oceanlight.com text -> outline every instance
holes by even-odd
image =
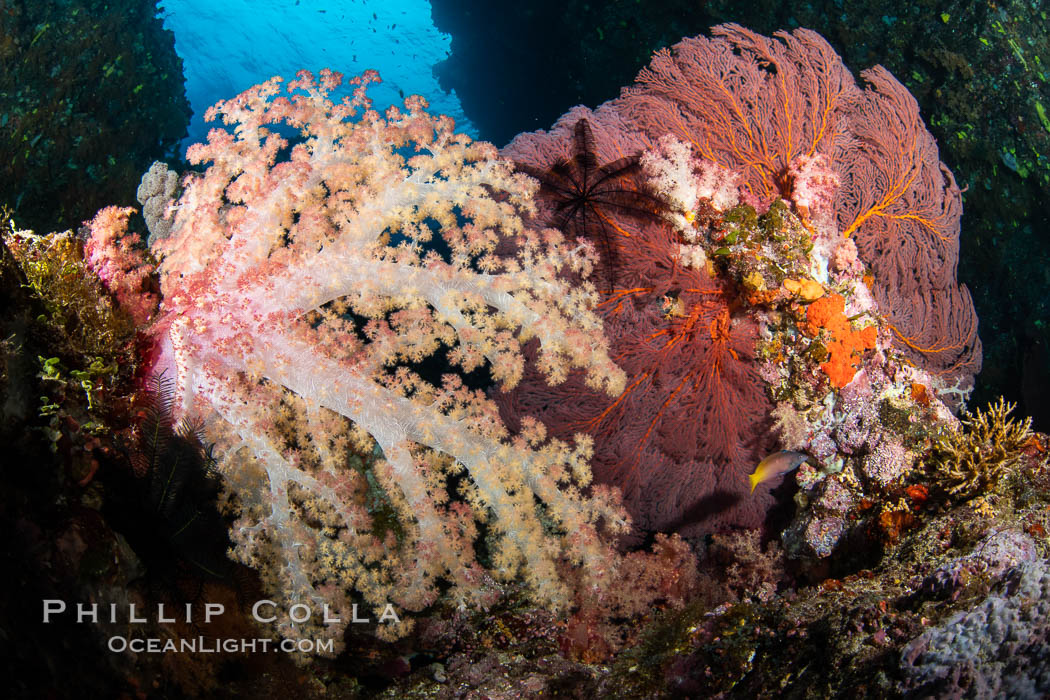
[[[138,653],[262,653],[275,652],[317,654],[334,653],[334,640],[327,639],[288,639],[276,640],[265,638],[243,639],[217,639],[204,637],[175,639],[145,638],[129,638],[121,636],[114,636],[109,638],[107,646],[111,652],[120,653],[127,651]]]

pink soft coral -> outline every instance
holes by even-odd
[[[325,70],[318,81],[304,71],[280,97],[277,77],[209,110],[235,129],[211,131],[208,142],[189,149],[189,160],[211,166],[187,177],[170,236],[156,242],[164,300],[155,365],[175,373],[178,411],[203,415],[222,455],[221,466],[238,519],[233,528],[234,557],[259,568],[270,591],[284,604],[328,605],[346,624],[354,589],[369,606],[419,610],[435,601],[441,590],[460,605],[488,603],[499,579],[523,578],[539,603],[564,611],[582,591],[589,601],[609,600],[621,558],[599,535],[599,527],[620,533],[627,523],[610,489],[588,486],[590,441],[582,438],[574,446],[545,439],[540,426],[527,421],[518,436],[509,438],[492,404],[451,373],[438,382],[412,370],[444,347],[449,361],[467,372],[484,364],[506,389],[516,384],[525,366],[520,342],[536,339],[539,371],[554,383],[579,369],[593,391],[619,393],[624,375],[608,357],[591,285],[569,285],[563,275],[588,272],[593,260],[587,247],[567,248],[556,231],[529,229],[520,216],[532,211],[533,184],[487,145],[454,133],[451,119],[426,113],[424,99],[414,96],[380,116],[363,92],[375,73],[354,80],[355,94],[334,105],[327,97],[341,77]],[[474,557],[476,520],[486,521],[491,565],[487,570]],[[321,630],[286,619],[280,624],[284,635],[324,634],[338,638],[339,625]],[[397,533],[374,517],[377,497],[396,512]],[[302,137],[292,147],[271,128],[281,122],[299,129]]]
[[[139,234],[127,234],[128,218],[136,210],[112,206],[100,210],[92,220],[87,223],[88,238],[85,244],[85,263],[102,281],[104,285],[115,297],[119,306],[130,315],[137,324],[142,325],[149,321],[157,309],[158,297],[150,291],[150,277],[154,271],[152,264],[148,262]]]

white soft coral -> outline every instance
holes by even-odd
[[[221,466],[238,512],[234,556],[263,570],[264,578],[285,604],[329,605],[345,623],[351,617],[348,592],[355,589],[370,604],[419,609],[435,600],[438,578],[451,582],[450,595],[465,603],[483,601],[487,581],[521,575],[542,603],[564,608],[572,598],[562,572],[579,562],[592,589],[610,585],[617,554],[598,537],[597,522],[623,527],[623,511],[604,489],[587,496],[568,484],[586,485],[589,446],[508,437],[488,399],[448,374],[441,383],[426,381],[409,367],[445,346],[450,361],[468,371],[486,361],[493,378],[509,389],[522,374],[522,342],[538,338],[538,364],[554,382],[579,369],[594,387],[616,394],[623,389],[623,374],[608,356],[591,286],[568,284],[564,272],[589,265],[588,250],[568,250],[557,232],[528,230],[520,216],[529,210],[534,186],[488,145],[454,133],[450,119],[428,115],[421,97],[379,116],[363,93],[374,72],[356,80],[354,96],[334,105],[327,96],[340,77],[326,70],[318,81],[305,72],[289,86],[290,99],[279,95],[279,78],[268,81],[208,111],[236,128],[211,131],[208,143],[191,147],[188,159],[211,166],[187,177],[170,236],[156,242],[164,301],[157,329],[157,366],[174,369],[180,410],[202,414],[222,451]],[[489,521],[494,568],[485,572],[473,557],[474,519]],[[366,502],[381,491],[401,524],[398,538],[378,525]],[[291,148],[270,126],[282,122],[300,130],[303,138]],[[464,470],[460,499],[446,492],[447,476]],[[285,620],[281,631],[293,637],[322,631]],[[537,499],[554,528],[548,533],[537,516]]]

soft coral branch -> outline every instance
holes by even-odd
[[[467,372],[487,361],[492,377],[509,389],[524,372],[523,341],[538,338],[538,366],[552,383],[580,368],[593,388],[614,394],[623,390],[623,374],[607,354],[592,287],[565,281],[589,269],[594,256],[587,246],[567,247],[555,230],[530,230],[520,218],[531,211],[535,184],[498,159],[494,148],[453,132],[451,119],[428,115],[421,97],[378,115],[363,92],[375,73],[356,80],[354,94],[336,105],[327,97],[341,77],[325,70],[318,81],[304,71],[281,97],[276,78],[208,111],[236,128],[211,131],[208,142],[189,149],[190,161],[212,163],[203,173],[188,175],[170,236],[155,243],[165,301],[157,332],[156,367],[174,369],[181,410],[202,413],[219,443],[231,506],[238,512],[234,555],[258,567],[286,602],[327,603],[348,619],[348,592],[355,589],[372,605],[391,603],[416,611],[436,600],[440,578],[461,603],[484,603],[493,579],[523,578],[541,603],[565,610],[582,590],[599,591],[613,585],[619,556],[598,531],[621,532],[627,521],[615,495],[598,488],[588,495],[590,442],[545,441],[535,430],[508,437],[491,402],[450,374],[436,384],[411,369],[444,345],[449,360]],[[487,572],[473,559],[476,521],[486,522],[497,543]],[[269,128],[281,121],[301,131],[293,147]],[[377,497],[396,513],[396,526],[382,520]],[[284,634],[304,635],[304,628],[285,621]]]
[[[156,311],[158,298],[150,289],[150,277],[154,272],[153,265],[147,261],[144,247],[138,234],[127,233],[128,219],[135,209],[110,206],[101,210],[86,224],[85,263],[102,281],[105,286],[115,297],[120,307],[128,313],[137,324],[146,324]]]

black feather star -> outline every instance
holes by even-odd
[[[204,441],[201,426],[184,420],[176,422],[173,417],[173,382],[167,377],[154,375],[147,380],[146,395],[148,399],[143,418],[138,428],[139,441],[131,456],[142,498],[139,505],[146,510],[144,527],[152,531],[154,538],[202,573],[224,579],[231,564],[224,554],[229,545],[225,526],[216,508],[220,482],[210,448]]]
[[[658,219],[666,205],[640,182],[640,155],[636,153],[599,166],[593,132],[588,119],[582,118],[575,123],[573,130],[573,155],[556,163],[546,170],[522,163],[516,163],[516,168],[540,181],[539,197],[551,203],[554,212],[548,224],[559,229],[569,238],[590,240],[597,246],[601,265],[605,272],[606,291],[615,286],[615,271],[622,237],[627,236],[615,222],[614,214],[626,215],[639,219]]]

